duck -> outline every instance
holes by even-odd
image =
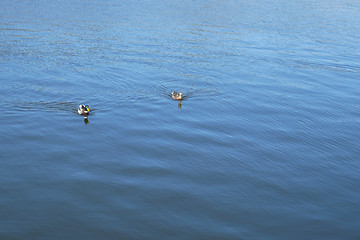
[[[78,113],[80,115],[89,115],[90,110],[88,105],[85,105],[81,104],[80,106],[79,104]]]
[[[184,94],[182,92],[176,93],[178,92],[174,91],[171,93],[171,97],[175,100],[182,100],[183,98],[182,94]]]

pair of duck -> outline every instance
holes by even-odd
[[[86,118],[88,114],[89,116],[90,110],[88,105],[85,105],[81,104],[80,106],[79,104],[78,113],[80,115],[84,115]],[[174,91],[171,93],[171,97],[175,100],[182,100],[183,98],[182,92],[178,92]]]

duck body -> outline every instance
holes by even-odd
[[[182,100],[183,98],[182,94],[184,93],[180,92],[179,93],[175,91],[174,90],[171,94],[171,97],[175,100]]]
[[[90,110],[88,105],[85,105],[81,104],[80,106],[79,104],[78,113],[80,115],[89,115]]]

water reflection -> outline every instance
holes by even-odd
[[[87,115],[85,118],[84,116],[84,121],[85,125],[89,124],[89,121]]]

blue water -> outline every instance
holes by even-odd
[[[3,0],[0,9],[0,239],[286,239],[360,239],[360,86],[360,4],[353,0],[320,1],[316,0],[204,1],[176,0],[118,1],[114,0],[100,1],[55,1]],[[88,119],[78,115],[76,109],[79,104],[89,104],[91,109]],[[170,93],[174,90],[183,92],[186,97],[181,103],[170,98]]]

